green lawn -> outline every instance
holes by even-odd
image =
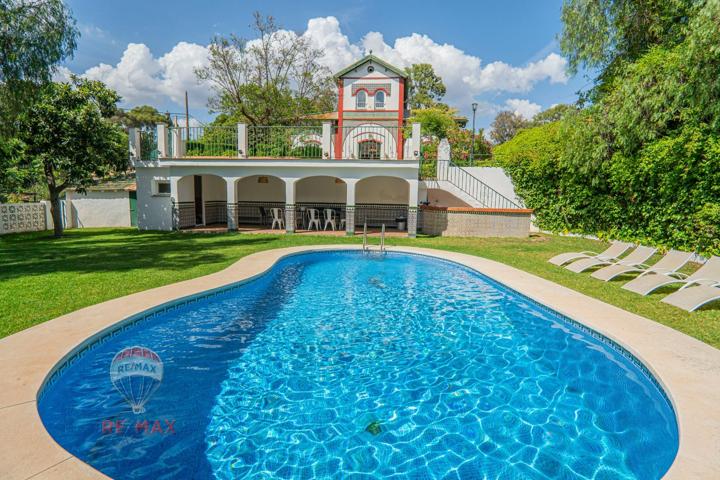
[[[45,233],[11,235],[0,237],[0,338],[79,308],[146,289],[218,271],[245,255],[261,250],[298,245],[338,243],[359,243],[361,238],[331,237],[298,235],[202,234],[142,232],[132,229],[90,229],[68,231],[63,239],[53,240]],[[420,238],[416,239],[388,238],[389,245],[409,245],[449,250],[478,255],[508,264],[652,319],[688,334],[716,347],[720,347],[720,305],[716,304],[699,312],[689,313],[658,302],[666,292],[645,298],[619,288],[623,281],[604,283],[591,278],[588,274],[575,274],[550,264],[546,260],[558,252],[603,248],[598,242],[577,238],[539,235],[526,239]]]

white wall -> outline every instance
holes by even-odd
[[[129,197],[128,191],[88,191],[86,195],[73,191],[68,191],[66,198],[70,204],[69,223],[72,228],[111,227],[131,227]]]
[[[142,230],[172,230],[172,203],[169,195],[153,195],[153,191],[152,184],[153,180],[169,180],[169,168],[165,167],[154,167],[152,168],[136,168],[137,194],[138,228]]]
[[[407,181],[401,178],[389,177],[372,177],[359,181],[356,186],[356,203],[375,203],[398,204],[408,204],[409,194],[409,185]]]
[[[265,175],[268,179],[268,183],[257,183],[260,176],[256,175],[239,179],[236,184],[237,198],[238,201],[247,201],[256,202],[260,201],[271,202],[285,202],[285,184],[283,180],[277,177]]]
[[[346,194],[347,188],[345,183],[335,183],[335,177],[321,176],[302,179],[297,182],[295,191],[296,199],[296,203],[305,202],[336,203],[345,203],[347,198]]]
[[[431,206],[454,207],[470,207],[472,206],[463,201],[451,193],[441,189],[430,188],[426,190],[426,196],[427,200]],[[421,195],[421,200],[425,200],[422,193]]]
[[[203,201],[226,201],[227,197],[226,181],[221,177],[210,175],[202,175],[202,191]]]
[[[510,177],[505,173],[503,168],[497,167],[461,167],[477,178],[482,181],[507,198],[513,201],[518,205],[523,206],[522,201],[517,197]]]
[[[387,73],[378,70],[384,70],[384,68],[374,63],[375,71],[369,75],[366,68],[371,64],[367,63],[347,75],[353,77],[363,77],[361,78],[343,78],[343,110],[357,110],[356,103],[356,96],[352,94],[352,84],[390,84],[390,94],[385,96],[385,106],[379,111],[388,110],[398,110],[400,105],[401,100],[399,96],[399,79],[388,77],[397,75],[392,72]],[[368,94],[365,110],[374,111],[374,97]]]

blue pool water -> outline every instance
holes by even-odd
[[[46,428],[65,449],[108,475],[119,479],[262,478],[635,479],[659,479],[674,460],[679,440],[674,415],[665,396],[642,370],[617,350],[529,300],[462,266],[430,258],[403,254],[367,255],[357,252],[324,252],[287,257],[258,279],[154,314],[85,350],[50,380],[40,396],[39,409]],[[143,346],[157,353],[164,364],[162,382],[138,415],[111,384],[109,370],[115,354],[130,346]]]

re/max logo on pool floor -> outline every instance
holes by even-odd
[[[118,419],[114,420],[103,420],[101,430],[103,434],[109,434],[140,433],[149,435],[158,434],[166,435],[169,434],[175,434],[175,420],[169,420],[165,419],[159,420],[140,420],[128,421],[125,419]]]

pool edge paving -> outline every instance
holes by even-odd
[[[220,272],[122,297],[78,310],[0,340],[0,470],[7,479],[41,478],[108,478],[74,457],[57,444],[43,427],[36,405],[37,395],[54,367],[75,352],[77,346],[129,317],[166,303],[260,275],[285,256],[298,253],[329,250],[359,250],[361,246],[325,245],[275,249],[248,255]],[[391,251],[420,254],[455,262],[473,269],[501,284],[605,336],[638,358],[663,387],[676,412],[679,432],[679,449],[674,463],[663,478],[684,479],[720,478],[720,351],[695,339],[657,323],[512,267],[480,257],[447,251],[412,247],[391,247]]]

